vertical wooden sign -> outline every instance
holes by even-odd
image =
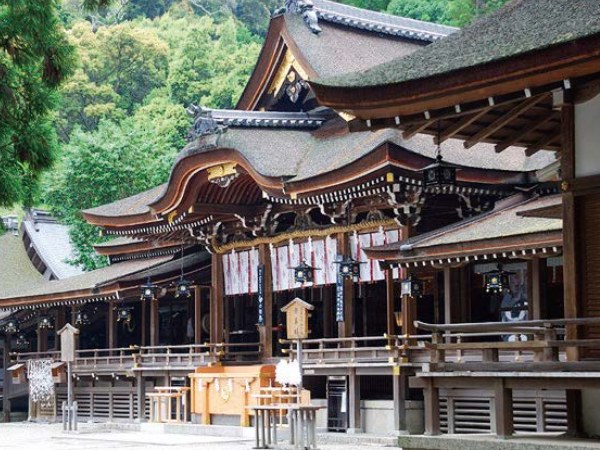
[[[344,322],[345,318],[344,303],[344,278],[341,274],[337,273],[336,280],[336,322]]]
[[[257,325],[261,326],[265,326],[265,283],[264,274],[265,268],[264,264],[258,265],[257,276]]]

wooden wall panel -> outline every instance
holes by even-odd
[[[598,230],[600,229],[600,195],[588,195],[577,198],[578,204],[576,222],[579,228],[578,250],[582,292],[581,303],[583,317],[600,317],[600,238]],[[600,325],[585,326],[584,338],[595,339],[600,339]],[[594,348],[585,351],[585,358],[600,358],[600,349]]]

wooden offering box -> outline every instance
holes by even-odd
[[[211,424],[211,415],[220,415],[239,416],[241,426],[250,426],[250,415],[254,413],[247,408],[256,402],[253,396],[259,394],[261,387],[273,386],[275,382],[275,365],[253,365],[251,366],[218,366],[197,368],[195,372],[189,375],[191,382],[191,414],[201,416],[201,424]]]

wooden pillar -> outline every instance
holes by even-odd
[[[394,421],[394,431],[400,434],[408,434],[406,416],[406,407],[408,387],[408,378],[406,374],[401,373],[400,367],[396,367],[392,378],[393,386]]]
[[[426,384],[424,391],[424,403],[425,425],[425,434],[429,436],[440,435],[440,421],[439,398],[439,389],[435,386],[433,377],[428,377],[424,379]]]
[[[147,332],[148,327],[147,323],[148,321],[147,317],[148,313],[147,310],[148,310],[146,301],[142,301],[141,304],[141,340],[140,345],[142,346],[146,346],[147,344],[147,336],[148,330]]]
[[[386,327],[388,335],[394,335],[395,333],[394,299],[395,299],[393,272],[391,268],[385,269],[386,296],[386,319],[387,327]]]
[[[505,380],[506,379],[501,378],[494,380],[494,405],[493,412],[495,432],[499,437],[508,437],[512,436],[514,427],[513,420],[512,395],[512,390],[506,387]]]
[[[220,343],[224,341],[223,315],[224,307],[224,287],[222,255],[214,253],[212,256],[211,273],[211,307],[210,311],[211,335],[211,343]]]
[[[546,306],[546,259],[536,258],[528,262],[529,300],[531,315],[531,320],[540,320],[547,317]]]
[[[48,350],[48,329],[44,328],[44,329],[37,328],[37,352],[47,352]]]
[[[349,405],[348,403],[349,427],[346,433],[351,434],[362,433],[361,414],[360,378],[354,369],[351,369],[349,374],[348,395]]]
[[[264,280],[264,326],[260,326],[259,329],[260,342],[262,347],[262,354],[263,358],[271,358],[273,355],[273,278],[270,251],[267,244],[261,244],[258,249],[259,253],[259,264],[264,265],[264,270],[263,274]]]
[[[338,322],[338,337],[352,337],[353,333],[354,317],[354,281],[350,278],[344,279],[344,322]],[[344,258],[350,255],[350,247],[348,233],[339,233],[337,236],[337,244],[338,254],[342,255]]]
[[[576,216],[574,195],[571,191],[563,192],[562,205],[563,229],[563,260],[564,294],[564,318],[579,318],[579,293],[577,268],[576,229],[575,216]],[[562,140],[561,147],[561,174],[566,188],[575,177],[575,109],[572,100],[568,99],[562,106],[561,113]],[[565,339],[574,340],[578,338],[577,326],[567,325]],[[567,348],[567,358],[572,361],[579,360],[579,353],[577,348]]]
[[[459,287],[460,305],[458,322],[471,322],[471,296],[472,292],[471,285],[471,266],[467,265],[460,268],[458,277],[459,277],[458,285]]]
[[[202,345],[202,313],[201,306],[202,292],[200,287],[196,286],[194,289],[194,344],[197,345]]]
[[[567,389],[566,392],[567,422],[567,435],[570,437],[581,437],[583,429],[582,418],[582,390],[577,390]]]
[[[107,339],[108,341],[107,346],[110,350],[116,347],[116,336],[117,332],[116,327],[115,306],[112,302],[108,302],[107,305],[106,326],[107,328]]]
[[[145,422],[145,394],[146,396],[145,387],[145,380],[141,371],[136,372],[136,385],[137,403],[136,407],[137,411],[138,422]]]
[[[159,346],[159,299],[158,297],[149,301],[150,305],[150,346]]]
[[[331,294],[331,290],[326,286],[320,288],[322,293],[323,307],[323,320],[324,338],[330,338],[334,336],[333,329],[333,325],[334,321],[332,301]]]
[[[449,267],[444,267],[443,271],[444,277],[444,324],[451,324],[452,322],[453,297],[452,286],[452,269]]]
[[[59,306],[56,312],[55,327],[55,333],[64,327],[67,322],[66,313],[66,306],[62,305],[64,306]],[[60,340],[57,334],[54,343],[54,347],[56,350],[60,350]]]
[[[4,375],[3,392],[2,404],[3,408],[3,422],[10,422],[11,410],[10,392],[12,385],[12,375],[7,370],[10,365],[11,339],[13,335],[10,334],[6,334],[4,339],[3,358]]]

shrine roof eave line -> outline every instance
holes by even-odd
[[[529,251],[528,256],[539,256],[560,254],[563,242],[561,229],[553,231],[540,232],[506,237],[502,237],[428,247],[423,247],[410,250],[387,250],[372,248],[363,249],[369,258],[396,264],[431,263],[450,263],[469,260],[476,261],[480,255],[482,261],[487,260],[488,256],[498,258],[518,258],[524,255],[522,251]],[[545,251],[541,249],[553,249],[550,251]],[[539,249],[539,252],[530,252]]]

